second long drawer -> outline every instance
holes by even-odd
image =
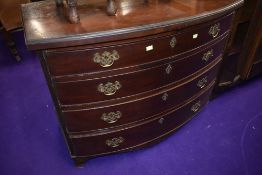
[[[63,115],[66,127],[69,133],[74,133],[93,130],[106,128],[110,128],[143,120],[157,114],[169,109],[177,106],[181,103],[190,98],[212,82],[215,78],[219,67],[220,61],[198,76],[182,84],[177,87],[173,87],[169,89],[160,91],[149,97],[144,97],[144,98],[131,101],[128,101],[124,104],[121,103],[103,107],[87,109],[83,108],[83,109],[63,111]]]
[[[90,103],[124,97],[141,93],[155,89],[159,88],[168,84],[173,83],[182,79],[196,72],[202,68],[206,66],[220,56],[223,50],[226,38],[225,38],[217,43],[208,47],[205,49],[193,55],[183,59],[148,69],[143,69],[141,66],[140,70],[135,72],[117,75],[113,75],[108,77],[103,77],[95,79],[90,79],[84,80],[82,76],[79,81],[55,82],[54,81],[60,105],[69,105]]]

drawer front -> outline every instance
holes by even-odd
[[[134,101],[129,102],[124,104],[116,104],[112,106],[95,109],[82,109],[71,111],[64,111],[63,114],[65,124],[69,133],[74,133],[99,129],[116,127],[126,124],[137,122],[146,118],[152,117],[157,114],[170,109],[178,106],[183,103],[199,92],[205,87],[210,85],[216,77],[217,72],[219,67],[219,63],[213,67],[197,77],[190,81],[177,87],[172,88],[164,91],[161,91],[149,97]]]
[[[82,135],[71,135],[71,139],[75,156],[92,156],[106,154],[131,149],[138,147],[143,147],[143,145],[156,141],[162,137],[170,133],[182,125],[190,119],[207,104],[212,88],[208,88],[210,89],[206,91],[201,95],[192,101],[186,104],[180,108],[174,111],[170,111],[166,114],[154,119],[126,129],[125,130],[113,132],[105,134],[92,136]]]
[[[85,49],[74,51],[47,51],[46,56],[49,67],[49,71],[52,76],[58,76],[102,71],[115,69],[147,63],[173,56],[200,46],[220,36],[227,31],[228,31],[230,26],[232,15],[230,15],[211,23],[199,25],[189,30],[167,35],[159,37],[155,36],[150,39],[144,39],[135,42],[121,43],[117,43],[119,44],[105,47]]]
[[[94,102],[101,101],[110,100],[116,98],[124,97],[137,94],[159,88],[168,84],[173,83],[186,77],[194,73],[202,68],[206,66],[213,61],[222,54],[225,42],[225,38],[215,45],[209,47],[205,49],[196,54],[180,60],[178,60],[149,69],[145,69],[144,70],[142,66],[139,71],[132,73],[102,78],[99,79],[64,82],[59,82],[55,83],[57,93],[60,104],[63,105],[81,104]]]

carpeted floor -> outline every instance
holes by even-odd
[[[149,148],[138,151],[102,157],[90,160],[84,168],[76,168],[70,158],[61,133],[52,102],[39,62],[35,55],[27,51],[24,44],[22,32],[14,33],[19,51],[24,59],[19,64],[13,59],[3,41],[2,37],[0,37],[0,155],[0,175],[112,175],[233,175],[262,175],[262,78],[257,78],[243,85],[231,90],[212,101],[203,112],[173,135],[159,144]]]

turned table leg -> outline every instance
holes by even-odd
[[[57,6],[62,6],[63,4],[63,0],[55,0]]]
[[[115,0],[107,0],[107,11],[108,15],[112,15],[111,16],[115,15],[117,10]]]
[[[66,0],[68,7],[69,12],[68,13],[68,17],[70,22],[73,23],[79,23],[80,19],[79,15],[77,11],[77,0]],[[117,9],[115,0],[107,0],[107,11],[108,15],[113,16],[116,14]],[[61,6],[63,4],[63,0],[55,0],[57,6]]]
[[[5,40],[6,41],[8,46],[10,50],[10,51],[17,61],[20,61],[21,59],[20,55],[19,55],[17,50],[16,47],[15,43],[12,36],[10,32],[8,31],[0,24],[0,32],[2,29],[3,33],[3,36]]]
[[[80,20],[79,15],[77,11],[77,0],[67,0],[67,2],[69,9],[69,15],[68,13],[69,21],[72,23],[79,23]],[[60,3],[58,2],[62,0],[56,0],[56,2]]]

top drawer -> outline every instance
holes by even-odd
[[[154,61],[163,59],[198,47],[218,37],[228,31],[231,23],[232,15],[228,15],[211,23],[198,25],[189,30],[175,33],[162,34],[152,37],[146,37],[137,41],[130,41],[118,42],[117,44],[113,45],[94,48],[85,48],[81,50],[51,51],[46,51],[46,57],[50,72],[52,76],[58,76],[84,73],[110,70],[115,69],[137,65]]]

